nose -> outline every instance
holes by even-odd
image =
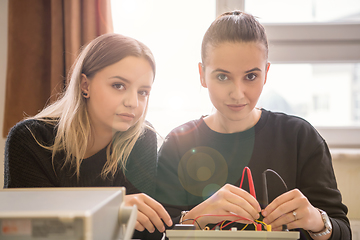
[[[126,93],[124,95],[123,103],[125,107],[134,108],[136,108],[138,105],[138,93],[135,91],[126,91]]]
[[[230,97],[236,100],[242,99],[245,96],[244,91],[245,93],[245,88],[244,84],[240,81],[235,81],[231,86],[230,93]]]

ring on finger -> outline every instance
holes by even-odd
[[[297,214],[294,210],[292,213],[293,217],[294,215],[295,221],[297,221]]]

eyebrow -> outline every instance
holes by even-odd
[[[213,69],[212,73],[219,72],[229,73],[231,72],[218,68],[214,70]]]
[[[113,76],[108,79],[115,79],[113,78],[121,80],[129,84],[132,84],[130,83],[132,82],[127,79],[120,76]],[[151,89],[152,87],[148,85],[140,86],[143,88],[147,88]]]
[[[260,71],[261,73],[261,69],[260,69],[256,67],[252,69],[245,72],[245,73],[249,73],[255,71]]]
[[[213,69],[212,73],[218,72],[231,73],[229,71],[222,69],[219,68],[214,70]],[[249,73],[255,71],[260,71],[261,73],[261,69],[260,69],[256,67],[247,71],[245,71],[245,73]]]

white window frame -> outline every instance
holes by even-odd
[[[360,63],[360,22],[332,22],[330,23],[265,23],[263,24],[267,33],[269,44],[269,61],[272,63]],[[331,148],[360,148],[360,127],[319,127],[315,126]],[[245,0],[217,0],[217,16],[224,12],[237,9],[244,10]]]
[[[343,62],[360,62],[360,23],[307,23],[298,24],[294,23],[290,24],[271,24],[263,24],[267,33],[269,44],[269,60],[274,63],[320,63]]]

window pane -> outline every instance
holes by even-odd
[[[347,63],[343,64],[271,64],[269,72],[267,82],[264,88],[263,93],[257,105],[274,111],[280,111],[303,117],[315,126],[360,126],[360,63]]]
[[[261,22],[277,22],[281,23],[294,22],[331,22],[338,21],[342,22],[355,21],[360,21],[360,0],[344,0],[340,1],[336,0],[274,0],[271,1],[267,0],[245,0],[245,10],[250,13],[258,17]]]
[[[210,113],[212,107],[207,95],[207,91],[201,87],[199,77],[197,65],[201,60],[201,43],[203,35],[216,15],[216,5],[215,0],[185,0],[179,1],[157,0],[112,0],[111,4],[114,28],[114,32],[133,37],[141,41],[149,47],[155,56],[157,71],[150,98],[147,120],[154,125],[155,129],[163,136],[175,127],[188,121],[198,118],[202,115]]]
[[[213,109],[206,90],[200,86],[197,64],[200,60],[200,51],[202,38],[206,30],[215,17],[216,0],[188,0],[178,1],[156,0],[112,0],[112,12],[115,32],[133,37],[145,43],[151,49],[154,54],[157,65],[157,71],[150,100],[147,118],[163,137],[173,128],[188,121],[210,113]],[[258,106],[275,111],[281,111],[303,117],[315,126],[360,126],[360,63],[316,64],[271,64],[268,79]],[[285,6],[289,0],[279,1],[268,1],[252,0],[246,2],[247,6],[253,5],[253,10],[246,10],[266,20],[273,16],[287,15],[292,16],[291,7],[287,7],[287,11],[274,9],[267,6],[267,2],[275,2],[275,6]],[[352,15],[351,11],[360,12],[356,1],[347,12],[348,16]],[[305,2],[323,2],[325,1],[299,1],[301,6],[311,9],[313,5]],[[329,14],[334,17],[331,21],[341,18],[339,14],[347,11],[338,8],[336,14]],[[294,7],[301,17],[308,16],[301,7]],[[266,12],[256,12],[255,7],[259,9],[266,9]],[[341,8],[348,8],[345,0]],[[335,7],[338,3],[334,4],[332,0],[328,4]],[[296,21],[288,18],[281,21]],[[307,21],[316,21],[309,17]]]

